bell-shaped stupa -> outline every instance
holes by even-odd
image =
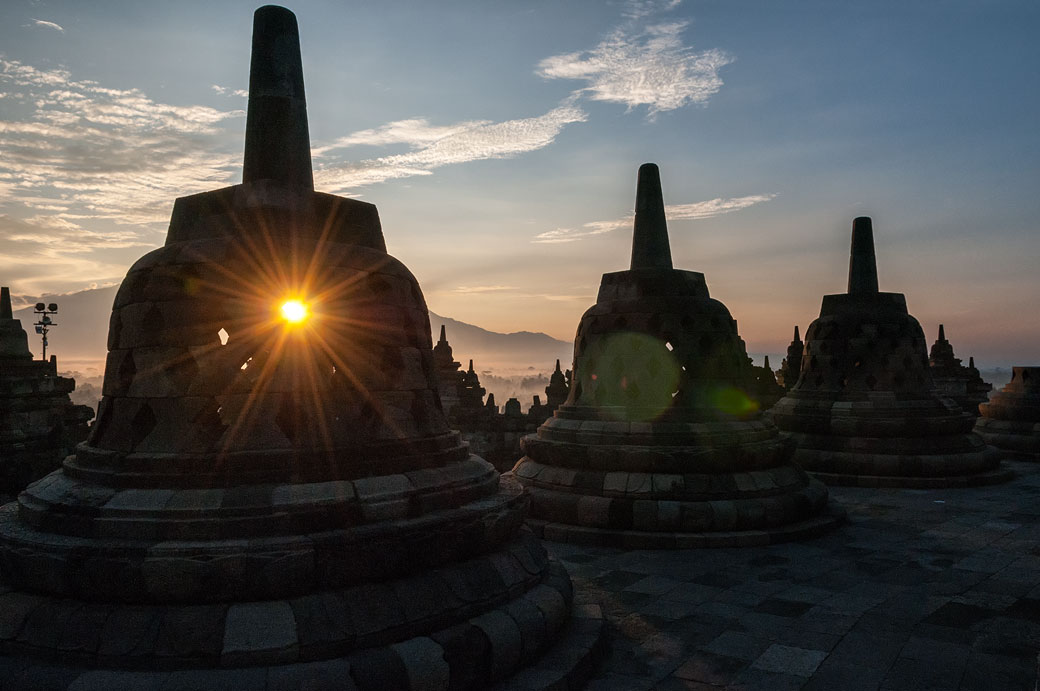
[[[580,320],[575,340],[572,384],[566,402],[522,444],[525,454],[513,471],[532,495],[532,525],[549,540],[671,548],[763,544],[817,533],[837,520],[828,508],[826,488],[790,462],[792,446],[759,412],[747,393],[753,384],[751,365],[733,319],[724,305],[710,296],[702,273],[673,269],[658,167],[648,163],[639,170],[631,269],[603,275],[597,301]]]
[[[1011,381],[979,407],[981,415],[976,422],[975,431],[988,443],[1017,458],[1024,460],[1040,460],[1040,367],[1017,366],[1012,368],[1013,373]]]
[[[772,419],[799,445],[794,459],[804,468],[829,483],[865,486],[950,487],[991,483],[1009,479],[1009,473],[999,469],[1000,453],[971,431],[974,418],[936,391],[932,383],[925,336],[917,320],[908,313],[904,294],[880,292],[870,218],[861,217],[854,220],[847,294],[824,295],[820,316],[807,329],[800,376],[795,386],[771,410]]]
[[[961,359],[955,357],[952,345],[946,338],[944,324],[939,324],[938,340],[932,344],[929,354],[929,366],[934,386],[944,395],[954,400],[965,411],[975,417],[979,416],[979,405],[988,400],[992,385],[983,381],[980,372],[975,368],[973,359],[969,359],[969,366],[961,365]]]
[[[386,249],[375,206],[313,191],[297,22],[290,10],[268,6],[255,13],[243,184],[176,200],[166,243],[132,266],[116,297],[111,320],[103,401],[91,437],[57,470],[0,510],[0,688],[139,688],[270,689],[274,688],[483,689],[518,670],[553,682],[556,675],[579,676],[597,639],[595,619],[570,620],[571,586],[568,576],[522,525],[529,500],[518,483],[499,474],[451,432],[438,402],[428,311],[415,277]],[[538,668],[543,650],[571,646],[549,668]]]

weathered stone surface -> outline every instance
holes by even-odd
[[[1016,457],[1029,460],[1040,460],[1040,367],[1014,367],[1011,381],[987,402],[979,406],[981,417],[976,421],[975,431],[987,442]]]
[[[769,412],[775,422],[798,446],[794,459],[809,472],[829,483],[868,486],[954,487],[1005,481],[1009,475],[999,470],[1000,453],[971,432],[973,417],[934,389],[922,328],[908,312],[903,294],[879,292],[870,218],[862,217],[854,221],[848,293],[824,296],[820,317],[808,327],[799,381]]]
[[[604,275],[596,304],[583,315],[576,334],[573,382],[567,400],[535,433],[522,439],[523,456],[512,472],[530,490],[535,528],[547,538],[664,547],[740,544],[743,538],[728,535],[735,531],[789,538],[815,532],[838,518],[827,511],[827,490],[789,463],[793,447],[759,411],[759,401],[780,396],[771,370],[753,367],[727,308],[710,297],[702,274],[672,269],[658,168],[649,163],[640,169],[631,269]]]
[[[519,484],[473,454],[449,425],[439,402],[428,316],[421,290],[408,269],[387,254],[375,206],[313,192],[296,19],[290,11],[269,5],[255,12],[244,184],[176,200],[165,246],[142,257],[129,271],[114,302],[104,389],[97,425],[62,467],[0,510],[0,687],[53,689],[117,687],[179,689],[483,689],[552,649],[570,615],[570,579],[522,525],[530,501]],[[282,321],[277,308],[288,297],[314,301],[310,319],[294,326]],[[585,655],[563,670],[573,679],[588,675]]]

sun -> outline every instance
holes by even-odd
[[[309,313],[308,306],[304,303],[298,300],[288,300],[281,305],[281,312],[284,319],[292,324],[297,324],[302,322],[308,317]]]

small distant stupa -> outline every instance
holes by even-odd
[[[525,454],[512,471],[531,491],[531,525],[548,539],[650,548],[672,548],[761,544],[813,535],[835,523],[838,517],[828,510],[827,489],[790,462],[792,446],[759,412],[748,392],[753,383],[750,362],[733,318],[722,303],[710,298],[703,274],[673,269],[658,166],[648,163],[639,169],[631,269],[603,275],[596,304],[586,311],[577,329],[571,389],[567,401],[522,444]]]
[[[929,364],[932,380],[936,388],[941,394],[954,400],[966,412],[976,417],[979,415],[979,404],[986,402],[993,386],[983,380],[972,359],[968,366],[963,366],[960,359],[955,357],[952,344],[946,339],[944,325],[939,324],[938,338],[931,347],[929,358]]]
[[[804,345],[799,336],[799,327],[795,324],[793,339],[788,347],[786,356],[782,362],[781,367],[776,373],[776,382],[787,392],[796,385],[801,369],[801,365],[804,349]]]
[[[464,378],[464,374],[461,370],[461,363],[454,360],[452,348],[447,339],[445,326],[441,324],[439,339],[434,346],[433,355],[437,381],[437,389],[444,414],[450,417],[460,403],[459,390]]]
[[[951,487],[992,483],[1009,479],[1010,473],[999,468],[1001,453],[971,432],[973,417],[939,394],[932,383],[924,334],[917,320],[909,315],[904,294],[880,292],[870,217],[861,217],[854,220],[847,294],[824,295],[820,316],[808,327],[798,382],[770,411],[774,420],[799,445],[794,461],[828,483],[866,486]]]
[[[0,495],[14,495],[36,480],[59,467],[62,461],[88,433],[88,422],[95,416],[92,407],[72,404],[69,395],[75,388],[75,379],[57,376],[57,361],[54,355],[48,361],[34,360],[28,345],[27,335],[19,320],[14,318],[9,287],[1,287],[0,292]]]
[[[1017,366],[1012,368],[1012,380],[1000,391],[995,393],[988,401],[979,406],[981,414],[975,425],[975,431],[987,442],[1016,457],[1025,460],[1040,461],[1040,367]]]

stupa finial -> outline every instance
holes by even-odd
[[[939,325],[939,329],[938,340],[940,341],[944,341],[946,340],[944,330],[944,326],[945,325],[941,324]]]
[[[766,369],[770,369],[770,365],[769,356],[765,354],[764,359],[764,363],[763,367]]]
[[[800,326],[796,325],[794,327],[794,334],[793,341],[797,341],[796,342],[800,340],[799,327]]]
[[[0,287],[0,319],[13,319],[13,315],[12,306],[9,287],[3,286],[5,287]]]
[[[870,217],[859,217],[854,220],[852,237],[848,289],[848,294],[875,294],[879,292],[876,259],[872,233],[872,223]]]
[[[446,332],[445,325],[441,324],[440,331],[439,342],[446,342]]]
[[[672,264],[659,169],[656,164],[646,163],[641,166],[638,173],[633,241],[631,260],[631,269],[652,268],[672,269]]]
[[[556,359],[555,370],[555,372],[561,372],[561,366],[560,359]]]
[[[244,183],[267,179],[293,187],[314,190],[298,25],[295,15],[287,8],[271,5],[258,8],[254,14],[243,176]]]

